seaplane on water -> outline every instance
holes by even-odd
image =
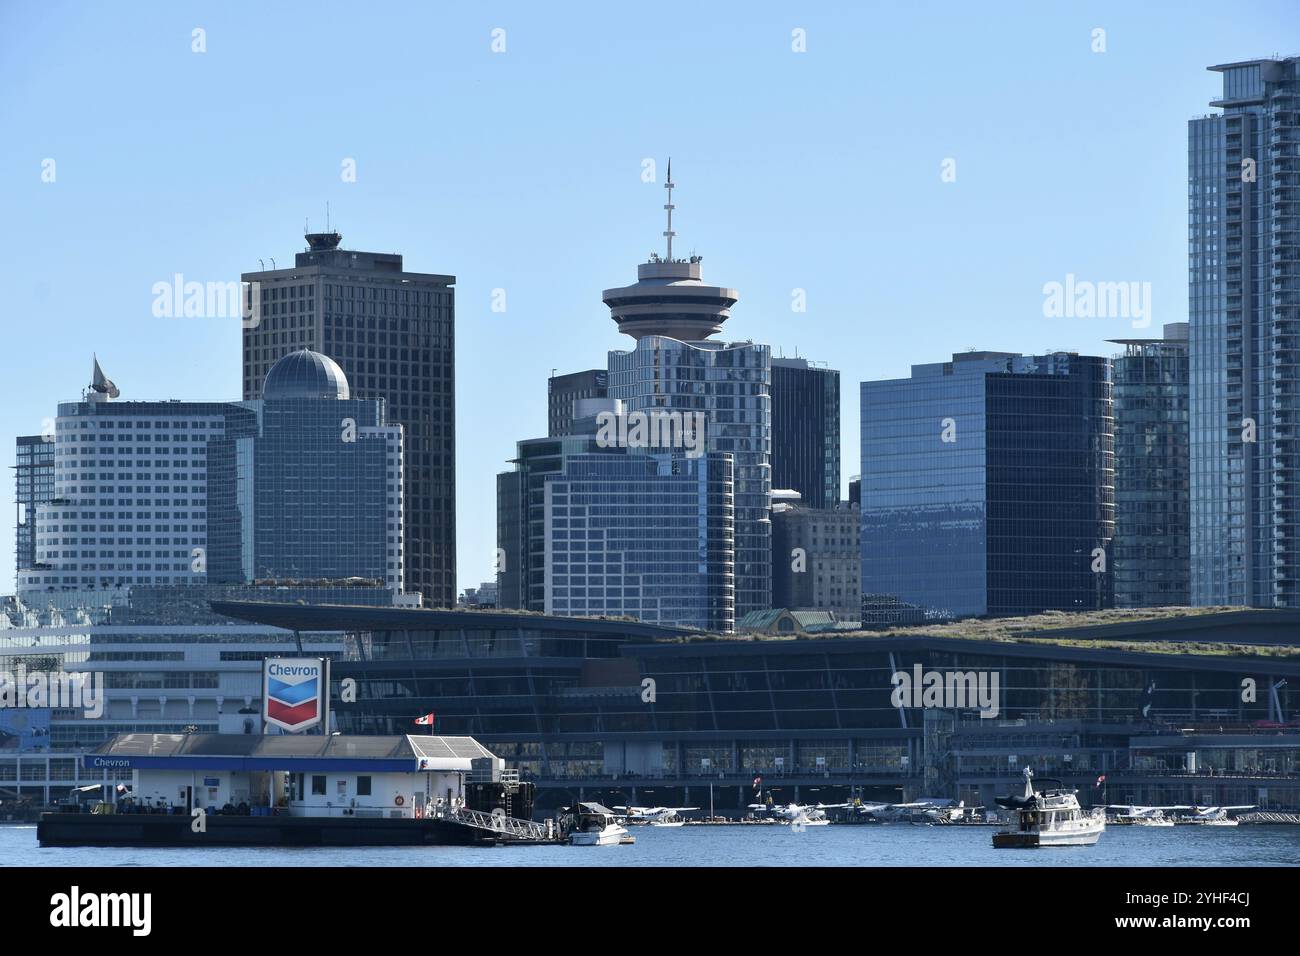
[[[825,810],[844,808],[848,804],[827,804],[805,805],[791,803],[787,805],[777,805],[770,807],[764,804],[749,804],[749,810],[763,811],[781,820],[797,826],[824,826],[830,823]]]
[[[700,809],[696,807],[639,807],[615,806],[615,810],[623,812],[625,822],[633,824],[646,824],[659,827],[682,827],[685,821],[680,818],[679,813]]]
[[[1106,809],[1110,815],[1110,822],[1116,824],[1161,827],[1174,827],[1174,820],[1167,816],[1166,813],[1187,811],[1194,808],[1184,805],[1156,806],[1140,806],[1139,805],[1108,805]]]
[[[1192,807],[1192,815],[1182,818],[1178,822],[1208,826],[1237,826],[1239,821],[1228,816],[1229,812],[1254,809],[1254,805],[1245,805],[1243,806],[1200,807]]]
[[[887,803],[865,803],[854,806],[854,811],[877,821],[900,821],[943,824],[954,823],[969,818],[978,818],[978,814],[982,807],[967,807],[963,800],[954,804],[952,800],[936,799],[924,799],[919,801],[893,804]]]

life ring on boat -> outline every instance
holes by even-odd
[[[395,805],[401,807],[404,803],[404,797],[400,795],[397,795],[394,801]]]

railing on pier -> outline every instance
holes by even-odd
[[[446,818],[464,825],[521,840],[543,842],[551,838],[546,825],[507,816],[501,813],[491,814],[463,807],[459,807],[445,811]]]

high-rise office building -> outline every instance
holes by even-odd
[[[1236,62],[1209,67],[1223,76],[1223,94],[1210,104],[1222,112],[1189,121],[1189,225],[1191,600],[1200,605],[1300,606],[1300,354],[1300,160],[1295,147],[1300,134],[1300,57]]]
[[[261,400],[240,403],[120,402],[91,388],[82,401],[59,404],[54,433],[53,493],[35,508],[33,563],[18,574],[18,593],[108,591],[141,586],[198,586],[276,580],[282,582],[364,580],[397,593],[401,578],[401,428],[384,423],[382,401],[349,400],[347,381],[336,364],[316,353],[298,352],[273,366]]]
[[[404,441],[404,531],[406,591],[421,593],[427,606],[452,608],[456,601],[454,303],[454,276],[404,272],[402,255],[341,250],[341,235],[333,232],[306,236],[310,249],[297,255],[293,267],[244,274],[259,304],[243,333],[243,395],[248,400],[260,398],[263,379],[277,360],[298,349],[309,349],[331,357],[343,370],[355,399],[383,399],[388,422],[402,425]]]
[[[1120,607],[1184,606],[1190,602],[1189,540],[1188,355],[1188,323],[1165,324],[1162,338],[1111,340],[1125,347],[1125,352],[1112,360],[1115,437],[1115,532],[1112,549],[1115,606]]]
[[[708,338],[721,330],[739,296],[736,290],[703,283],[700,256],[673,259],[672,181],[669,167],[665,258],[656,254],[638,267],[638,280],[634,285],[605,290],[602,297],[620,331],[637,341],[632,351],[610,351],[608,396],[621,400],[629,413],[663,412],[704,415],[706,451],[732,455],[734,471],[735,617],[771,607],[771,347],[750,342],[725,344]]]
[[[824,509],[833,508],[840,502],[840,377],[838,371],[810,364],[805,358],[773,358],[772,362],[771,407],[772,424],[771,479],[773,488],[799,491],[804,508]]]
[[[36,560],[35,519],[37,507],[50,501],[54,490],[54,435],[17,436],[15,452],[15,498],[16,508],[15,531],[15,573],[31,569]]]
[[[498,606],[507,609],[526,609],[528,605],[526,585],[527,581],[524,564],[527,545],[524,518],[527,508],[523,489],[524,471],[517,457],[515,470],[498,474],[496,480],[496,539],[497,543],[496,576]]]
[[[611,442],[601,435],[596,414],[626,417],[626,407],[615,399],[586,399],[576,403],[572,435],[519,442],[514,471],[498,476],[498,544],[504,555],[498,598],[501,606],[575,616],[632,616],[646,622],[731,632],[735,622],[733,477],[731,456],[719,453],[683,454],[672,449],[652,449]]]
[[[199,585],[207,582],[208,522],[208,442],[226,435],[246,433],[253,427],[253,412],[234,403],[154,402],[114,402],[109,394],[91,389],[80,402],[59,403],[55,422],[53,496],[36,507],[34,534],[35,557],[29,569],[18,572],[18,593],[114,588],[135,585]]]
[[[209,443],[209,548],[208,577],[211,583],[361,579],[377,582],[395,592],[401,591],[404,552],[402,533],[402,428],[385,422],[383,401],[352,399],[345,374],[330,358],[307,349],[280,358],[268,374],[260,400],[243,403],[256,413],[256,426],[245,434],[226,437]]]
[[[1114,528],[1114,475],[1111,389],[1107,359],[1064,353],[1030,356],[990,352],[955,354],[950,362],[913,366],[911,378],[861,384],[862,590],[877,602],[892,599],[921,608],[930,616],[999,616],[1034,613],[1049,609],[1080,610],[1110,606],[1109,548]]]
[[[574,403],[581,400],[603,398],[608,395],[608,371],[604,369],[593,369],[568,374],[551,376],[548,381],[548,437],[555,437],[573,434]]]

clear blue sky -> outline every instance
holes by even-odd
[[[126,399],[239,399],[239,328],[233,320],[154,318],[151,287],[179,272],[196,281],[229,281],[269,256],[284,265],[300,247],[304,218],[320,226],[327,200],[348,247],[403,253],[408,269],[457,275],[459,586],[488,578],[495,544],[494,478],[520,439],[545,434],[547,374],[603,365],[608,348],[624,346],[599,298],[602,289],[634,280],[636,264],[661,245],[663,188],[641,182],[642,158],[674,157],[679,249],[704,254],[705,278],[741,291],[726,334],[823,361],[842,371],[844,479],[858,470],[858,381],[896,376],[969,347],[1029,352],[1061,347],[1108,355],[1107,339],[1133,333],[1125,319],[1045,319],[1042,286],[1072,273],[1085,280],[1151,282],[1154,325],[1186,318],[1186,120],[1206,112],[1218,83],[1208,64],[1300,51],[1300,4],[1280,2],[539,4],[535,3],[40,3],[0,6],[0,253],[6,290],[0,365],[0,464],[13,465],[13,435],[33,433],[87,382],[93,350]],[[0,521],[0,592],[13,584],[12,520]],[[792,289],[806,289],[807,312],[791,312]],[[205,29],[207,53],[191,52],[193,28]],[[806,30],[807,53],[791,52],[793,29]],[[492,289],[506,289],[507,312],[492,312]],[[940,181],[944,159],[956,159],[957,182]],[[492,53],[492,29],[505,29],[506,52]],[[342,182],[341,163],[355,158],[357,182]],[[1091,51],[1095,27],[1106,30],[1106,53]],[[44,159],[55,159],[56,182],[40,181]]]

